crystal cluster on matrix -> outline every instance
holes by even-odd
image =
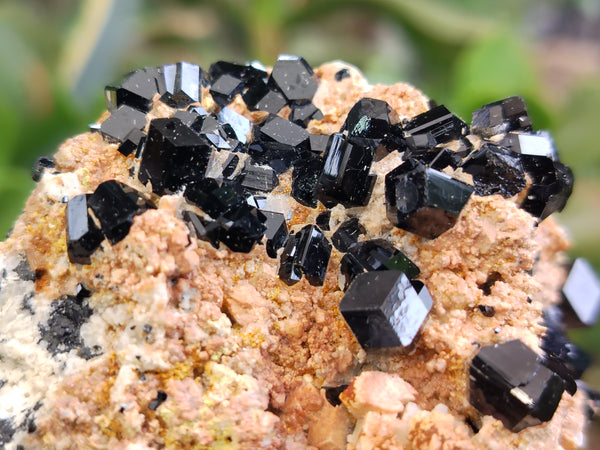
[[[308,124],[324,117],[312,101],[320,83],[309,64],[301,56],[281,55],[270,71],[259,63],[240,64],[218,61],[207,70],[186,62],[136,70],[105,90],[110,117],[94,128],[107,142],[116,143],[133,176],[147,188],[142,191],[114,180],[103,182],[94,192],[68,198],[66,212],[68,257],[73,264],[92,264],[92,256],[102,245],[115,244],[127,235],[134,217],[156,206],[159,197],[168,194],[182,194],[182,219],[189,225],[191,235],[218,248],[223,244],[233,252],[248,252],[263,243],[268,256],[279,260],[278,277],[289,286],[306,279],[311,286],[322,286],[333,251],[340,257],[340,286],[345,293],[338,308],[359,343],[367,350],[391,346],[411,351],[435,301],[419,278],[420,269],[398,248],[381,236],[370,236],[357,216],[373,202],[385,202],[386,217],[393,226],[424,240],[435,239],[453,227],[471,196],[500,195],[515,202],[540,221],[563,209],[572,191],[573,177],[569,168],[561,163],[550,136],[543,132],[534,132],[523,99],[517,96],[491,103],[474,112],[470,126],[441,104],[408,120],[399,120],[386,101],[363,97],[351,109],[339,130],[329,135],[309,133]],[[565,337],[565,329],[573,323],[589,326],[595,323],[600,307],[600,283],[587,263],[577,259],[563,289],[563,306],[544,313],[548,330],[542,345],[545,354],[538,354],[518,340],[480,348],[465,375],[470,381],[470,402],[479,412],[499,418],[507,428],[516,431],[551,419],[564,389],[572,394],[589,360]],[[270,199],[287,176],[291,181],[289,196],[300,205],[318,211],[314,223],[300,223],[287,211],[276,209]],[[392,154],[401,155],[401,162],[384,176],[385,199],[373,197],[377,177],[372,166]],[[168,118],[149,118],[149,112],[160,101],[175,110]],[[34,180],[53,167],[52,161],[41,160],[34,170]],[[251,114],[242,115],[229,106],[240,99]],[[479,304],[482,315],[493,317],[495,308]],[[345,68],[334,75],[340,83],[351,76]],[[334,226],[333,215],[343,210],[345,219]],[[470,175],[471,183],[453,176],[456,171]],[[208,94],[212,101],[209,108],[202,98]],[[157,396],[156,407],[165,400]]]

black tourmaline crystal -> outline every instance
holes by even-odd
[[[118,151],[125,156],[129,156],[131,154],[135,152],[137,155],[144,144],[146,139],[145,133],[139,129],[135,128],[127,134],[118,148]]]
[[[265,223],[266,229],[264,235],[267,240],[266,243],[266,250],[268,255],[272,258],[277,258],[277,251],[284,246],[288,237],[288,230],[284,215],[280,213],[261,210],[260,212],[267,218]]]
[[[339,203],[346,207],[365,206],[369,200],[377,177],[369,174],[373,158],[373,149],[353,144],[347,141],[341,133],[335,133],[331,138],[324,156],[324,166],[318,184],[318,199],[327,207],[332,207]]]
[[[177,108],[187,107],[190,103],[199,102],[201,93],[200,88],[206,78],[206,74],[198,65],[185,62],[178,62],[180,63],[163,66],[163,73],[164,77],[165,91],[161,98],[162,101],[170,106]]]
[[[405,142],[411,150],[426,150],[437,145],[449,142],[467,134],[468,126],[461,120],[453,114],[444,106],[440,105],[424,113],[418,115],[412,119],[404,126],[405,138]]]
[[[512,132],[507,134],[502,141],[502,144],[510,149],[514,152],[522,155],[529,156],[547,157],[553,160],[558,160],[558,152],[554,146],[554,142],[547,131],[541,131],[536,133],[522,133]]]
[[[301,57],[289,55],[280,55],[273,68],[269,81],[280,90],[288,101],[303,102],[307,102],[311,100],[317,90],[318,86],[315,80],[313,71],[309,64]]]
[[[417,277],[420,272],[419,268],[406,256],[389,242],[383,239],[374,239],[356,243],[343,257],[340,264],[340,270],[345,282],[345,290],[357,275],[367,272],[385,270],[399,270],[406,274],[410,279]]]
[[[216,222],[219,226],[218,233],[218,240],[224,243],[231,251],[247,253],[250,252],[256,243],[260,241],[266,229],[265,223],[267,219],[260,211],[247,204],[243,204],[238,208],[231,210],[217,218]]]
[[[359,218],[349,218],[343,222],[333,234],[331,240],[336,249],[342,252],[346,252],[351,248],[357,244],[359,236],[366,234],[366,230],[359,222]]]
[[[211,148],[208,141],[197,134],[191,129],[187,127],[178,118],[167,118],[163,119],[156,119],[151,122],[145,147],[143,152],[138,176],[143,185],[150,181],[154,192],[160,195],[170,192],[176,192],[185,187],[188,183],[197,182],[203,179],[211,152]]]
[[[103,234],[95,224],[88,212],[87,194],[82,194],[74,197],[67,202],[66,214],[67,250],[69,259],[71,263],[85,264],[89,264],[91,254],[97,249],[104,238]]]
[[[104,139],[113,143],[121,143],[128,135],[132,130],[136,129],[140,130],[146,126],[146,117],[145,113],[126,105],[122,105],[105,120],[100,126],[100,131]]]
[[[322,113],[313,103],[306,103],[299,105],[293,105],[289,118],[289,120],[301,126],[306,127],[309,121],[314,119],[316,120],[320,120],[324,117]]]
[[[410,159],[387,174],[385,180],[385,194],[388,219],[398,227],[427,238],[435,238],[453,226],[457,219],[459,214],[473,191],[472,187],[456,180],[441,172],[425,166],[416,160]]]
[[[561,305],[564,315],[565,324],[570,327],[592,326],[597,322],[600,311],[600,280],[589,262],[583,258],[577,258],[572,264],[566,280],[562,288],[563,300]]]
[[[313,208],[317,206],[318,183],[323,167],[323,160],[319,157],[299,160],[294,164],[294,168],[292,174],[292,183],[291,196],[300,204]]]
[[[93,193],[89,196],[88,201],[89,206],[100,223],[102,231],[111,244],[115,244],[121,240],[127,235],[132,224],[134,216],[144,211],[147,207],[147,203],[134,189],[115,180],[109,180],[100,184]]]
[[[324,280],[331,253],[331,245],[318,227],[311,225],[307,225],[296,234],[290,236],[280,258],[279,276],[287,285],[292,285],[299,282],[303,274],[311,285],[318,286],[322,285]]]
[[[308,149],[309,133],[302,127],[281,117],[274,115],[270,115],[260,127],[258,127],[257,139],[268,142],[274,142],[291,149]]]
[[[564,390],[564,384],[562,378],[542,364],[542,358],[519,340],[515,340],[504,343],[483,347],[473,359],[470,368],[470,402],[480,413],[493,416],[502,421],[506,428],[516,432],[530,426],[534,426],[551,419],[559,403]]]
[[[341,130],[347,130],[349,136],[364,138],[377,139],[379,140],[385,138],[390,129],[390,119],[391,107],[384,101],[371,98],[362,98],[355,104],[349,112],[344,124]]]
[[[163,79],[162,68],[150,67],[132,72],[126,76],[123,82],[117,86],[106,86],[105,91],[105,95],[108,109],[113,113],[120,105],[126,105],[144,112],[148,112],[151,108],[154,95],[158,93],[162,94],[164,90],[164,83]]]
[[[531,121],[528,115],[524,100],[518,96],[513,96],[506,99],[488,104],[473,112],[471,128],[471,132],[485,138],[515,130],[527,131],[531,130]]]
[[[89,306],[87,300],[68,295],[52,302],[52,309],[47,323],[39,325],[41,340],[52,355],[68,352],[73,349],[81,347],[83,343],[80,334],[81,325],[86,322],[94,311]]]
[[[240,175],[239,182],[242,187],[251,191],[252,192],[269,192],[279,185],[279,181],[277,175],[273,169],[268,166],[259,166],[251,164],[247,164],[243,169]]]
[[[478,150],[472,152],[462,165],[463,170],[473,176],[473,181],[476,195],[486,195],[499,194],[506,198],[510,198],[520,192],[526,185],[525,173],[521,161],[517,155],[502,147],[490,143],[486,143]]]
[[[364,273],[356,277],[340,302],[339,309],[358,341],[364,348],[407,347],[411,345],[415,339],[433,304],[432,299],[423,283],[416,281],[412,281],[402,272],[395,270],[388,270]]]

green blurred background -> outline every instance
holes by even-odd
[[[596,137],[600,126],[600,4],[597,0],[503,0],[277,0],[227,0],[205,1],[181,0],[4,0],[0,5],[0,236],[5,236],[33,186],[30,176],[31,165],[39,155],[53,155],[59,143],[69,136],[86,131],[104,109],[103,87],[128,71],[143,66],[186,60],[207,67],[218,59],[242,62],[256,58],[271,66],[278,53],[301,54],[313,65],[339,58],[358,66],[371,82],[409,81],[468,121],[473,110],[488,102],[518,93],[526,99],[536,129],[550,129],[563,161],[572,166],[577,182],[570,203],[557,219],[569,228],[573,241],[572,254],[588,258],[600,271],[600,153]],[[600,328],[572,332],[577,343],[600,360]],[[585,376],[591,385],[600,390],[600,365],[596,364]]]

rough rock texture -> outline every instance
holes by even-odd
[[[325,448],[576,448],[584,443],[583,394],[564,396],[552,421],[513,434],[491,416],[480,418],[468,402],[468,364],[478,347],[517,338],[537,350],[544,327],[540,324],[543,305],[556,302],[560,276],[542,276],[562,272],[557,264],[566,245],[564,235],[550,217],[537,228],[532,217],[502,196],[471,197],[454,227],[435,240],[426,240],[393,227],[386,219],[383,198],[383,175],[398,164],[399,155],[391,154],[373,166],[379,176],[369,206],[355,210],[369,238],[384,237],[396,243],[418,266],[435,304],[415,346],[404,354],[394,350],[362,350],[336,308],[342,296],[338,277],[341,254],[334,249],[323,287],[313,287],[305,279],[290,288],[277,278],[278,261],[267,256],[263,245],[246,254],[217,249],[192,237],[178,214],[181,196],[162,196],[157,208],[136,216],[128,236],[113,247],[105,241],[88,266],[76,266],[67,261],[63,197],[92,192],[101,181],[115,179],[145,189],[129,176],[127,159],[97,134],[86,133],[66,141],[55,156],[57,174],[46,173],[31,196],[9,239],[0,244],[0,268],[4,269],[0,294],[0,379],[0,438],[11,435],[6,448],[92,448]],[[354,103],[364,95],[388,101],[400,119],[426,111],[429,100],[409,85],[370,86],[354,68],[333,62],[315,70],[321,84],[313,101],[323,112],[324,120],[310,122],[308,130],[319,134],[337,131]],[[80,326],[81,347],[52,356],[40,342],[40,324],[48,323],[53,301],[74,293],[81,282],[93,293],[87,302],[94,313]],[[309,209],[284,197],[292,212],[291,229],[313,222],[322,209]],[[323,387],[350,384],[340,397],[342,404],[334,407],[326,400]],[[150,117],[167,117],[175,111],[157,101]],[[290,194],[290,174],[283,175],[274,196]],[[346,218],[342,206],[332,208],[332,231]],[[261,114],[247,112],[239,98],[230,107],[252,118]],[[335,82],[334,74],[345,66],[351,77]],[[483,315],[477,305],[494,306],[494,317]],[[15,269],[25,261],[30,268],[27,276],[19,275]],[[206,91],[201,102],[209,110],[215,105]],[[482,426],[476,434],[466,422],[466,418]],[[158,402],[159,390],[167,395],[163,403]]]

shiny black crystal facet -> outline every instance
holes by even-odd
[[[159,93],[159,88],[164,84],[157,81],[163,77],[161,68],[151,67],[137,70],[125,76],[125,80],[118,86],[107,86],[105,89],[105,95],[107,102],[107,108],[111,111],[115,111],[120,105],[127,105],[144,112],[148,112],[152,106],[152,101],[155,94]]]
[[[502,147],[487,143],[483,145],[479,150],[472,152],[462,165],[463,170],[473,176],[473,181],[476,195],[486,195],[499,194],[506,198],[512,197],[521,191],[526,185],[525,173],[520,159],[517,154],[511,152]]]
[[[331,212],[332,211],[328,210],[321,213],[319,214],[316,219],[316,224],[321,230],[330,231],[330,226]]]
[[[173,72],[173,65],[165,66],[163,68],[166,92],[162,95],[161,100],[170,106],[177,108],[182,108],[190,104],[200,100],[200,87],[206,77],[205,73],[198,65],[185,62],[180,62],[175,65],[174,75]]]
[[[275,88],[271,89],[264,81],[258,80],[246,84],[246,88],[242,94],[242,98],[248,107],[248,109],[265,111],[276,115],[287,103],[286,99],[280,91]]]
[[[405,138],[407,145],[414,150],[431,148],[431,147],[451,141],[467,134],[468,126],[461,120],[453,114],[444,106],[441,105],[432,109],[413,118],[409,123],[404,126]]]
[[[471,132],[479,135],[483,137],[488,137],[514,130],[520,130],[527,131],[531,130],[531,122],[529,118],[524,100],[518,96],[513,96],[506,99],[488,104],[473,112],[471,128]]]
[[[461,156],[456,152],[447,148],[440,149],[442,150],[435,149],[420,153],[414,157],[427,166],[440,171],[447,167],[450,167],[455,170],[461,164],[462,160]]]
[[[204,119],[208,116],[208,113],[202,115],[197,112],[193,109],[188,110],[177,110],[172,117],[178,119],[186,126],[190,128],[197,133],[200,133],[202,129],[204,123]]]
[[[294,149],[307,148],[308,146],[309,133],[303,128],[294,123],[275,115],[270,115],[260,127],[258,127],[258,140],[275,142]]]
[[[289,118],[289,120],[301,126],[306,127],[311,120],[320,120],[324,117],[322,113],[313,103],[307,103],[299,105],[292,105],[291,112]]]
[[[317,206],[318,183],[323,167],[323,160],[320,158],[310,158],[297,161],[294,165],[292,176],[292,183],[291,196],[302,205],[314,208]]]
[[[270,166],[259,166],[248,164],[244,168],[239,178],[239,182],[241,186],[253,192],[269,192],[279,185],[279,180],[275,171]]]
[[[482,347],[470,364],[470,403],[483,414],[491,415],[502,421],[506,428],[516,432],[530,426],[534,426],[551,419],[559,403],[564,390],[564,385],[561,377],[543,365],[539,356],[519,340],[514,340],[505,343]]]
[[[514,152],[526,156],[546,157],[554,160],[558,160],[558,153],[554,145],[553,139],[551,137],[548,132],[542,131],[535,133],[520,133],[512,132],[507,134],[501,143],[510,149]]]
[[[583,258],[577,258],[572,264],[565,282],[562,288],[563,300],[561,304],[561,308],[563,312],[565,324],[570,327],[592,326],[597,322],[600,312],[600,280],[589,262]]]
[[[347,130],[349,135],[359,137],[377,139],[384,139],[389,132],[391,107],[384,101],[371,98],[362,98],[355,104],[349,112],[344,124],[342,130]]]
[[[33,181],[38,182],[40,181],[46,169],[51,169],[55,167],[55,162],[54,158],[45,156],[40,156],[35,162],[32,168],[31,175]]]
[[[70,262],[80,264],[90,264],[90,255],[97,249],[104,238],[102,233],[88,213],[87,195],[83,194],[74,197],[67,202],[66,215],[67,251]]]
[[[126,157],[135,152],[139,154],[138,149],[143,146],[145,142],[146,136],[144,132],[138,129],[132,129],[127,135],[119,146],[118,151]]]
[[[296,234],[290,236],[280,258],[279,278],[290,286],[301,280],[303,274],[312,286],[321,286],[324,280],[331,252],[331,245],[318,227],[311,225],[307,225]]]
[[[81,347],[83,343],[80,333],[81,326],[89,319],[93,312],[86,300],[82,301],[73,296],[66,296],[58,300],[52,301],[52,310],[47,323],[39,325],[41,341],[45,343],[47,349],[52,355],[68,352],[73,349]]]
[[[375,176],[369,174],[373,158],[372,149],[349,143],[341,133],[335,133],[332,137],[324,157],[324,167],[319,179],[318,198],[326,207],[332,207],[339,203],[346,207],[365,206],[369,201],[376,178]]]
[[[292,147],[276,142],[254,142],[248,146],[248,153],[257,164],[266,164],[273,168],[278,174],[284,173],[296,163],[300,157],[300,152]]]
[[[267,219],[261,212],[245,203],[238,207],[228,211],[216,220],[220,228],[218,234],[219,240],[224,243],[231,251],[249,253],[254,246],[262,237],[266,229],[265,223]]]
[[[241,79],[228,74],[225,74],[213,81],[210,89],[210,93],[216,103],[222,106],[224,106],[230,103],[236,95],[241,93],[244,87],[244,83]]]
[[[154,119],[150,125],[145,147],[142,156],[138,178],[144,184],[151,182],[153,192],[162,195],[168,192],[177,192],[189,183],[196,182],[204,178],[211,151],[209,142],[184,125],[179,119],[174,118]]]
[[[412,282],[404,273],[394,270],[363,273],[357,276],[353,281],[340,303],[339,308],[341,313],[360,344],[363,348],[406,347],[411,345],[434,303],[425,286],[419,282]]]
[[[137,129],[142,130],[146,124],[146,117],[145,113],[126,105],[122,105],[103,122],[100,127],[100,131],[104,139],[113,143],[121,143],[133,129]]]
[[[400,251],[394,247],[391,243],[383,239],[374,239],[360,242],[359,242],[347,251],[341,261],[340,268],[341,273],[345,280],[345,288],[346,290],[354,278],[359,274],[372,271],[389,270],[399,270],[406,274],[410,279],[417,277],[420,271],[414,263]]]
[[[427,238],[435,238],[453,226],[473,191],[473,187],[453,179],[447,175],[434,169],[428,168],[418,161],[410,159],[387,174],[385,180],[387,217],[395,226]]]
[[[192,236],[198,239],[210,242],[215,248],[219,248],[219,227],[216,221],[205,221],[196,214],[190,211],[182,211],[182,217],[188,226]]]
[[[114,180],[109,180],[100,184],[90,196],[87,203],[100,223],[102,231],[108,240],[114,245],[126,236],[132,224],[134,216],[144,211],[147,206],[145,201],[138,195],[134,189],[128,186]]]
[[[329,143],[330,137],[329,135],[314,134],[310,134],[309,139],[309,150],[314,154],[318,156],[323,155],[326,150]]]
[[[215,219],[227,214],[247,204],[244,192],[237,184],[229,183],[224,183],[221,185],[213,180],[212,181],[206,180],[206,181],[189,185],[184,193],[186,199],[202,209],[206,213]]]
[[[288,237],[288,230],[284,215],[280,213],[262,210],[261,213],[267,218],[265,223],[266,229],[264,235],[267,240],[266,243],[266,250],[268,255],[272,258],[276,258],[278,249],[284,246]]]
[[[358,218],[349,218],[343,222],[333,234],[331,240],[336,249],[342,252],[346,252],[351,248],[357,244],[359,236],[366,234],[366,230],[359,222]]]
[[[566,204],[572,192],[574,179],[572,172],[568,166],[544,156],[531,156],[521,155],[521,159],[526,172],[532,177],[533,181],[527,191],[527,194],[520,207],[534,216],[536,216],[541,221],[553,213],[562,211]]]
[[[217,117],[220,124],[227,124],[231,126],[235,134],[235,139],[244,144],[246,144],[248,139],[248,134],[252,127],[252,123],[247,118],[227,107],[223,107],[218,113]]]
[[[310,101],[314,95],[318,87],[312,69],[309,65],[303,58],[295,56],[282,55],[278,59],[273,68],[269,81],[278,87],[288,101]]]

